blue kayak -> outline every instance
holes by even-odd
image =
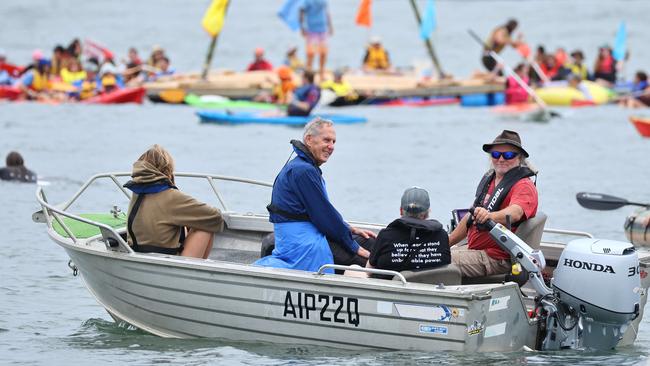
[[[345,124],[364,123],[368,121],[365,117],[335,114],[317,114],[309,116],[265,116],[264,113],[240,113],[230,114],[206,110],[201,110],[196,112],[203,123],[232,124],[271,124],[286,125],[301,126],[306,124],[314,118],[319,117],[330,120],[336,124]]]

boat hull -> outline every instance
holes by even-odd
[[[362,348],[401,349],[426,351],[445,350],[478,352],[483,351],[515,351],[531,344],[536,326],[528,319],[516,284],[468,286],[462,294],[454,289],[437,289],[432,285],[415,284],[369,279],[352,279],[341,276],[325,275],[290,270],[282,271],[252,266],[213,261],[207,263],[196,260],[162,256],[101,253],[88,249],[62,244],[78,269],[87,287],[101,305],[113,316],[141,329],[160,336],[184,338],[203,337],[244,341],[309,344],[354,349]],[[493,305],[494,299],[502,305]]]

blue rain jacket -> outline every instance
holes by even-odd
[[[271,211],[270,220],[274,225],[276,246],[271,255],[256,261],[257,265],[315,271],[322,265],[333,263],[333,258],[326,238],[343,245],[351,252],[356,253],[360,246],[352,238],[349,227],[342,217],[329,201],[322,172],[302,143],[294,143],[294,150],[297,156],[283,167],[275,181],[272,193],[272,204],[283,211],[298,215],[307,215],[310,221],[288,218]]]

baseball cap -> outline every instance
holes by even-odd
[[[427,211],[430,206],[430,201],[428,193],[426,190],[418,187],[412,187],[407,189],[406,189],[402,196],[401,201],[401,207],[404,211],[415,214]]]

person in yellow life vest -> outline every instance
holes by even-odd
[[[328,104],[331,106],[342,106],[358,104],[360,97],[350,83],[344,80],[343,77],[344,73],[340,70],[336,70],[334,73],[334,79],[329,79],[320,84],[321,90],[331,90],[336,95],[336,99]]]
[[[61,79],[64,82],[71,85],[74,85],[82,81],[86,78],[86,71],[82,70],[80,62],[76,59],[71,59],[68,63],[66,67],[62,69],[60,73]]]
[[[364,69],[369,71],[376,70],[386,70],[390,68],[390,62],[388,52],[384,48],[381,43],[381,38],[375,36],[370,39],[370,45],[366,48],[366,53],[363,60],[363,65]]]
[[[279,83],[273,89],[272,97],[272,101],[277,104],[286,104],[290,103],[292,95],[296,87],[293,81],[292,72],[291,68],[287,66],[282,66],[277,69],[277,74],[279,79]]]
[[[589,75],[588,70],[584,62],[584,56],[583,52],[579,50],[576,50],[571,53],[572,60],[573,62],[566,65],[566,67],[570,72],[578,77],[583,80],[589,80]]]
[[[80,92],[80,99],[87,99],[96,95],[97,93],[97,65],[89,62],[84,64],[84,69],[86,73],[86,77],[83,81],[81,85]]]
[[[115,66],[111,62],[106,62],[101,66],[97,89],[99,93],[107,93],[112,91],[118,89],[124,88],[124,84]]]
[[[36,67],[32,69],[22,76],[16,85],[24,92],[29,99],[38,99],[38,96],[45,95],[49,92],[51,83],[49,77],[50,76],[51,62],[49,59],[39,59],[36,64]]]
[[[293,46],[288,49],[284,63],[284,65],[289,67],[292,71],[296,72],[305,70],[304,69],[304,63],[300,59],[297,54],[297,47]]]

